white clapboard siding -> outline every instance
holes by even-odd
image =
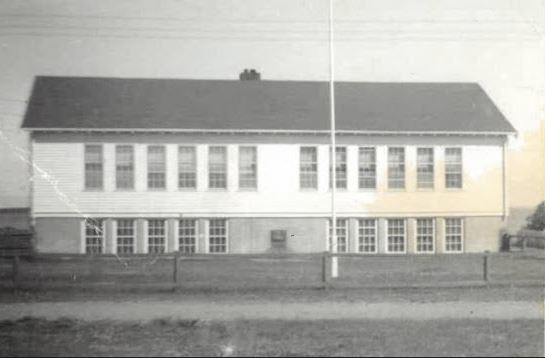
[[[207,144],[196,144],[198,163],[198,185],[195,191],[177,191],[177,148],[175,144],[167,144],[168,188],[163,191],[148,191],[146,183],[146,144],[135,144],[135,190],[117,191],[115,187],[115,144],[106,144],[104,153],[105,191],[88,191],[84,190],[84,143],[55,143],[37,142],[34,146],[34,162],[41,170],[35,170],[34,187],[34,212],[36,216],[93,214],[102,213],[106,215],[141,215],[238,216],[324,216],[330,209],[328,145],[318,145],[319,176],[319,188],[315,191],[299,191],[299,144],[258,144],[258,187],[256,191],[238,191],[238,145],[228,144],[229,185],[227,190],[207,190]],[[460,190],[448,190],[444,188],[444,145],[435,145],[435,190],[422,191],[416,190],[416,146],[405,146],[407,155],[406,190],[387,191],[387,146],[377,145],[378,190],[358,190],[357,146],[349,145],[347,149],[349,169],[348,189],[338,191],[338,212],[356,216],[456,214],[465,215],[501,215],[503,206],[502,185],[502,149],[500,145],[489,144],[485,145],[467,145],[463,147],[464,169],[464,188]]]

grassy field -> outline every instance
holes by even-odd
[[[223,356],[231,354],[238,356],[415,356],[543,356],[543,321],[493,321],[469,320],[418,322],[374,321],[352,321],[348,322],[332,321],[242,321],[228,322],[174,321],[160,320],[142,324],[111,322],[87,323],[65,319],[54,321],[25,319],[18,321],[0,321],[0,356],[171,356]]]
[[[229,256],[182,258],[178,267],[179,285],[186,288],[217,289],[317,287],[321,285],[322,269],[321,258],[316,256],[298,255],[284,257],[242,256]],[[376,285],[439,284],[479,281],[483,279],[483,256],[475,254],[463,254],[461,255],[421,255],[340,257],[339,262],[340,278],[335,280],[334,285],[341,287],[362,287]],[[115,286],[121,284],[172,284],[174,267],[172,257],[162,257],[140,256],[117,259],[113,257],[78,257],[42,256],[30,261],[21,261],[18,276],[20,283],[40,285],[57,284],[73,285],[98,284]],[[494,254],[489,256],[489,278],[491,282],[498,281],[520,282],[526,280],[542,280],[545,276],[545,258],[542,254],[513,253],[509,254]],[[0,282],[9,282],[11,273],[10,262],[4,262],[0,267]]]

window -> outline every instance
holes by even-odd
[[[445,218],[445,252],[462,252],[463,248],[463,220],[460,218]]]
[[[377,252],[377,223],[375,219],[359,219],[358,222],[358,251],[365,253],[373,253]]]
[[[209,149],[209,188],[218,189],[227,189],[227,156],[226,147],[222,146],[210,146]]]
[[[375,148],[371,147],[359,147],[359,188],[362,189],[376,189],[376,153]]]
[[[239,189],[257,189],[257,152],[256,147],[239,147]]]
[[[84,182],[85,189],[103,189],[103,154],[101,145],[85,145],[85,152],[84,156],[85,166],[85,175]]]
[[[117,145],[116,148],[116,188],[121,189],[134,189],[134,159],[133,146],[129,145]]]
[[[211,219],[209,222],[209,253],[227,253],[227,223],[225,219]]]
[[[445,184],[446,188],[454,188],[458,189],[462,188],[462,148],[445,148]]]
[[[434,189],[434,153],[433,148],[417,148],[417,188],[422,189]]]
[[[148,220],[148,252],[152,254],[159,254],[165,252],[166,237],[165,220],[157,219],[152,220]]]
[[[388,148],[388,187],[391,189],[405,189],[405,148],[393,147]]]
[[[347,156],[346,147],[336,147],[335,153],[336,153],[335,159],[336,163],[335,178],[336,188],[343,189],[347,189]],[[330,188],[332,185],[332,177],[333,171],[331,153],[330,149],[330,177],[329,175]]]
[[[104,221],[101,219],[85,219],[85,253],[90,254],[100,254],[103,252],[104,234]]]
[[[117,239],[117,254],[133,254],[135,251],[134,243],[135,245],[135,220],[129,219],[122,219],[117,221],[116,235]]]
[[[166,169],[165,150],[165,146],[148,146],[148,176],[147,180],[149,189],[166,189]]]
[[[178,146],[178,187],[181,189],[196,189],[196,152],[195,147],[187,146]]]
[[[184,253],[196,253],[197,224],[197,220],[193,219],[183,219],[179,221],[178,233],[179,241],[179,252]]]
[[[405,253],[405,219],[387,219],[387,253]]]
[[[317,157],[317,147],[300,147],[300,189],[317,189],[317,184],[318,180],[317,175],[318,168]]]
[[[424,218],[422,219],[416,219],[416,252],[421,253],[427,253],[434,252],[434,238],[435,234],[434,219]]]
[[[347,247],[348,219],[336,219],[337,244],[337,252],[347,252]],[[332,222],[330,218],[328,222],[329,248],[331,252],[333,242],[332,241],[332,226],[331,224]]]

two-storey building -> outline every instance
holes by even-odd
[[[23,125],[30,132],[33,163],[32,214],[39,252],[128,254],[173,252],[250,253],[283,250],[295,252],[316,252],[328,249],[331,176],[329,134],[329,94],[327,82],[244,80],[203,80],[37,77]],[[362,83],[342,82],[336,84],[337,121],[336,176],[339,251],[362,253],[454,253],[499,250],[499,233],[508,214],[506,140],[515,131],[479,85],[471,83]]]

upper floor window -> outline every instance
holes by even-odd
[[[345,189],[347,188],[347,156],[346,147],[336,147],[335,152],[335,178],[336,188]],[[333,171],[332,160],[330,160],[330,188],[332,185],[332,173]],[[332,159],[331,156],[331,150],[330,153],[330,159]]]
[[[210,146],[209,149],[208,167],[209,171],[209,188],[222,189],[227,189],[227,152],[225,146]]]
[[[148,146],[148,175],[147,180],[148,184],[148,188],[153,189],[166,189],[166,169],[165,146]]]
[[[433,148],[417,148],[417,188],[422,189],[430,189],[434,188],[434,153]]]
[[[244,189],[257,189],[257,152],[256,147],[239,147],[239,188]]]
[[[85,172],[84,185],[86,189],[103,189],[103,156],[102,145],[85,145],[85,152],[84,156],[85,168]]]
[[[179,146],[178,151],[178,187],[182,189],[196,189],[196,167],[197,163],[196,155],[196,151],[195,147],[189,146]]]
[[[376,152],[375,148],[371,147],[360,147],[359,150],[358,170],[359,180],[359,189],[376,189]]]
[[[300,189],[317,189],[318,177],[317,147],[300,147]]]
[[[462,149],[460,148],[445,148],[445,184],[446,188],[455,188],[459,189],[462,188]]]
[[[389,147],[388,150],[388,188],[393,189],[405,189],[405,149],[401,147]]]
[[[134,159],[133,146],[129,145],[117,145],[116,148],[116,187],[119,189],[133,189],[134,185]]]

